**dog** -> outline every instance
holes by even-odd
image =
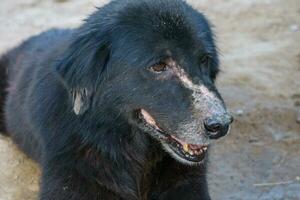
[[[214,84],[219,68],[218,54],[210,24],[206,18],[184,1],[178,0],[113,0],[88,17],[80,27],[73,29],[52,29],[30,38],[17,47],[3,55],[0,61],[1,81],[0,80],[1,130],[11,137],[18,147],[41,166],[42,173],[39,200],[153,200],[210,199],[206,177],[207,160],[210,141],[226,135],[233,120]]]

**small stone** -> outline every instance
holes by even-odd
[[[293,32],[297,32],[299,30],[299,26],[296,24],[290,26],[290,30]]]
[[[236,112],[237,115],[240,116],[244,114],[244,110],[240,109],[239,108]]]

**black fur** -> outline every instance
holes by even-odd
[[[4,110],[3,110],[6,96],[7,94],[6,90],[7,86],[7,75],[6,66],[8,66],[7,58],[4,56],[3,56],[0,61],[0,131],[2,134],[6,134],[5,124],[4,115]]]
[[[186,166],[173,159],[162,149],[161,144],[133,122],[135,118],[133,111],[137,108],[146,106],[166,124],[165,130],[173,131],[180,120],[189,119],[189,92],[173,80],[169,83],[155,82],[149,73],[145,68],[170,55],[165,55],[163,50],[168,50],[176,60],[182,64],[193,79],[201,79],[203,83],[216,92],[213,83],[218,71],[218,60],[209,24],[203,16],[182,1],[178,0],[116,0],[101,8],[87,19],[80,28],[72,30],[50,30],[28,40],[2,57],[0,64],[0,105],[5,105],[5,118],[7,131],[18,146],[32,158],[41,164],[42,174],[40,200],[91,200],[102,199],[106,200],[123,199],[129,200],[140,199],[201,199],[206,200],[210,199],[206,180],[206,163],[196,166]],[[200,69],[202,56],[208,54],[211,58],[209,68]],[[76,103],[76,95],[80,95],[82,107],[75,114],[73,108]],[[3,114],[0,110],[0,128],[4,131]]]

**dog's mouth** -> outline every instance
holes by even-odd
[[[155,120],[146,110],[142,109],[141,109],[139,110],[138,111],[138,117],[139,119],[148,130],[155,131],[155,137],[160,140],[167,151],[174,157],[180,160],[180,161],[187,162],[198,163],[202,161],[205,157],[208,149],[208,145],[204,144],[191,144],[186,142],[171,134],[169,134],[160,127]]]

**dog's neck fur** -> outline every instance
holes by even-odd
[[[82,146],[81,151],[82,158],[87,168],[94,171],[92,174],[102,174],[98,171],[106,170],[108,177],[98,176],[91,178],[96,180],[98,184],[108,187],[108,189],[119,194],[127,195],[122,198],[127,199],[145,199],[149,191],[145,191],[145,188],[151,188],[148,186],[154,183],[153,174],[158,164],[166,154],[163,151],[158,142],[154,140],[146,133],[130,125],[126,122],[121,120],[117,120],[113,122],[109,121],[103,122],[93,137],[87,138],[86,144]],[[111,126],[106,126],[107,122],[119,125],[113,131],[106,128]],[[97,143],[93,141],[101,141]],[[117,152],[123,152],[118,154]]]

